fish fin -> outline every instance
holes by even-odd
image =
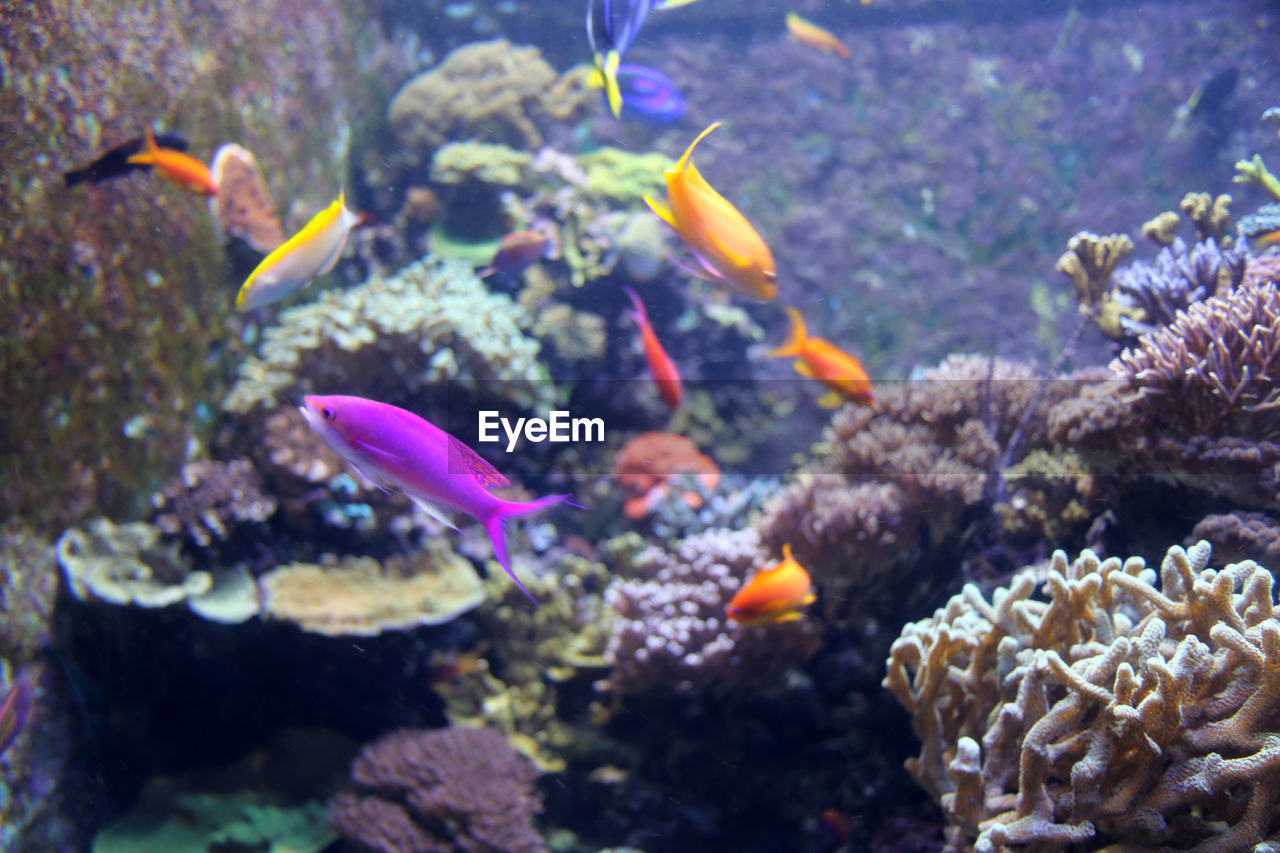
[[[672,228],[678,231],[675,217],[673,212],[669,206],[662,202],[657,200],[646,194],[644,198],[650,209]]]
[[[724,123],[721,121],[716,121],[709,126],[692,141],[680,159],[671,169],[666,171],[670,173],[679,173],[685,171],[693,151],[696,146],[708,135]]]
[[[536,606],[538,602],[517,577],[511,567],[503,526],[503,519],[522,516],[538,512],[551,506],[563,503],[577,507],[568,493],[546,496],[525,502],[511,501],[500,501],[495,511],[486,519],[481,520],[489,536],[494,549],[496,559],[513,581]]]
[[[811,591],[805,595],[801,602],[802,606],[808,606],[812,604],[817,600],[817,594]]]
[[[784,561],[794,561],[792,553],[792,548],[790,543],[784,544],[782,549],[783,553]]]
[[[72,170],[64,173],[64,188],[69,189],[88,180],[92,171],[91,166],[79,169]]]
[[[475,274],[481,279],[484,279],[492,275],[497,272],[497,268],[491,265],[484,268]]]
[[[797,611],[793,610],[790,610],[770,620],[772,623],[783,623],[795,621],[802,619],[803,615]]]
[[[622,109],[622,96],[617,77],[617,71],[620,64],[620,54],[616,51],[610,51],[606,56],[601,70],[604,78],[606,95],[611,113],[615,118],[620,117]]]
[[[845,403],[845,398],[836,391],[832,390],[826,392],[818,398],[817,403],[821,408],[828,409],[835,409],[840,407]]]
[[[797,373],[807,378],[815,378],[815,375],[812,369],[807,363],[798,359],[792,364]]]
[[[686,264],[669,255],[665,259],[679,270],[695,278],[715,284],[724,284],[724,278],[717,272],[713,270],[707,272],[697,269]],[[706,261],[694,253],[695,258],[697,258],[703,266],[707,266]]]
[[[380,489],[387,493],[388,490],[384,486],[377,482],[375,478],[368,475],[363,470],[353,463],[348,462],[349,466],[359,481],[370,487]]]
[[[633,306],[633,310],[631,314],[632,319],[641,327],[649,325],[649,322],[646,308],[636,292],[631,288],[623,285],[622,289],[629,298]]]
[[[441,509],[424,498],[416,495],[409,495],[412,502],[420,509],[433,519],[447,527],[454,530],[458,529],[454,523],[445,515]]]
[[[485,489],[510,485],[510,481],[490,463],[457,438],[450,435],[448,443],[448,471],[452,474],[464,474],[475,477]]]
[[[789,336],[783,344],[767,353],[770,357],[782,357],[800,355],[803,351],[807,336],[807,332],[803,317],[797,309],[789,307],[785,309],[791,321]]]
[[[656,2],[653,7],[655,10],[660,11],[682,7],[698,1],[696,0],[660,0],[660,2]]]

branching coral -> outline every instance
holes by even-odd
[[[819,644],[820,630],[812,620],[746,627],[725,619],[725,607],[751,571],[764,565],[770,557],[754,530],[736,531],[716,529],[683,539],[671,552],[649,547],[632,558],[631,579],[616,579],[606,592],[606,599],[619,614],[605,655],[613,669],[603,687],[623,693],[649,688],[680,691],[713,689],[734,690],[759,687],[811,656]]]
[[[1137,261],[1116,272],[1111,280],[1112,286],[1106,296],[1106,304],[1112,311],[1119,328],[1102,328],[1110,337],[1131,341],[1138,336],[1173,322],[1179,311],[1184,311],[1193,304],[1215,295],[1225,295],[1241,283],[1245,272],[1246,256],[1243,251],[1221,249],[1211,236],[1189,250],[1180,237],[1161,250],[1152,262]]]
[[[1255,184],[1263,189],[1276,200],[1280,202],[1280,179],[1268,170],[1260,155],[1256,154],[1250,159],[1238,161],[1235,165],[1237,173],[1232,180],[1239,183]]]
[[[546,853],[531,818],[543,808],[532,785],[538,774],[531,762],[515,753],[496,730],[453,727],[435,731],[397,730],[364,748],[351,767],[352,789],[338,795],[330,804],[330,819],[335,828],[366,850],[382,853]]]
[[[1258,440],[1274,437],[1280,429],[1280,396],[1274,380],[1280,373],[1280,295],[1275,284],[1266,283],[1254,286],[1242,286],[1230,294],[1197,302],[1167,327],[1144,336],[1136,347],[1124,351],[1112,367],[1138,394],[1135,403],[1157,422],[1184,435],[1243,436]]]
[[[185,537],[202,548],[227,539],[238,524],[263,522],[275,512],[278,504],[273,496],[264,493],[261,479],[250,460],[242,458],[230,462],[202,461],[186,464],[178,476],[152,497],[152,504],[156,512],[155,523],[166,534]]]
[[[1071,565],[1059,550],[1045,573],[1027,568],[988,601],[972,584],[930,619],[908,625],[892,648],[885,684],[910,713],[923,750],[907,764],[912,775],[942,802],[954,847],[974,837],[977,851],[1050,851],[1072,844],[1083,850],[1172,848],[1211,851],[1245,850],[1265,839],[1280,840],[1280,705],[1280,634],[1270,573],[1251,561],[1209,570],[1210,547],[1203,542],[1187,551],[1171,547],[1158,577],[1139,559],[1101,561],[1087,550]],[[1030,597],[1043,579],[1048,602]]]
[[[229,411],[243,413],[307,393],[354,393],[405,406],[430,386],[450,380],[476,396],[502,400],[526,407],[550,402],[553,388],[542,380],[537,359],[538,342],[522,335],[523,313],[507,296],[490,293],[469,268],[457,264],[420,261],[387,278],[376,277],[356,288],[327,292],[316,301],[282,311],[279,324],[267,330],[260,355],[242,364],[238,380],[224,404]]]

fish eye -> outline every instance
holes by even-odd
[[[330,421],[334,419],[335,414],[332,408],[324,407],[321,411],[321,415],[326,421]]]

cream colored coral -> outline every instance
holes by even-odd
[[[1280,840],[1280,635],[1271,573],[1249,561],[1217,570],[1208,568],[1209,546],[1203,542],[1188,550],[1171,547],[1158,576],[1139,559],[1102,561],[1087,550],[1072,564],[1058,551],[1046,571],[1023,570],[988,602],[972,584],[930,619],[907,626],[892,648],[885,684],[911,713],[924,748],[907,768],[940,801],[949,818],[951,844],[983,851],[1152,848],[1169,847],[1207,851],[1246,850],[1264,840]],[[1048,602],[1031,598],[1042,576]]]

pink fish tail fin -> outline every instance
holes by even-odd
[[[518,578],[511,567],[503,523],[507,519],[536,513],[551,506],[566,502],[574,506],[569,493],[547,496],[526,502],[502,501],[490,517],[484,520],[483,524],[490,538],[497,561],[520,589],[535,605],[539,603]]]
[[[631,317],[638,325],[643,326],[648,324],[647,310],[637,293],[631,288],[623,285],[622,289],[630,300],[633,306],[633,310],[629,312]]]
[[[794,308],[787,308],[786,311],[791,321],[791,328],[788,339],[780,346],[770,351],[766,354],[773,357],[784,357],[800,355],[803,351],[807,336],[807,332],[803,318],[799,311]]]

